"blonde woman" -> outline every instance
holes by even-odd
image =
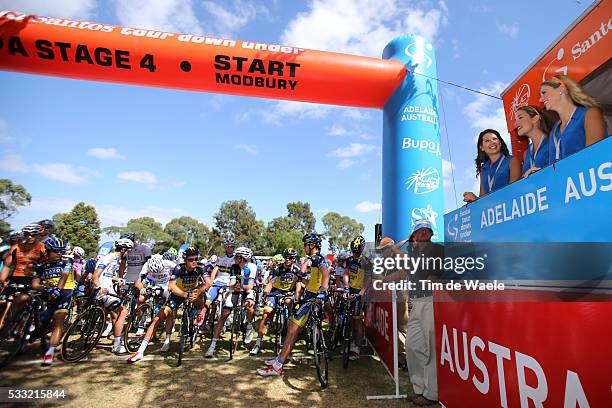
[[[559,160],[605,138],[606,134],[606,126],[601,108],[594,98],[584,92],[578,83],[570,77],[565,75],[557,75],[543,82],[540,87],[540,102],[543,102],[546,109],[557,113],[561,119],[552,127],[550,150],[554,161]]]
[[[525,178],[537,171],[551,164],[554,160],[549,151],[550,138],[549,135],[554,122],[551,113],[545,111],[535,106],[528,105],[518,108],[515,120],[516,129],[519,136],[527,136],[531,142],[526,152],[522,170],[523,177]]]

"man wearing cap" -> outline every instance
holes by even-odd
[[[411,290],[409,294],[412,304],[407,326],[406,350],[407,362],[410,378],[415,395],[408,398],[417,406],[427,406],[436,404],[438,399],[433,304],[433,292],[422,288],[420,281],[434,279],[440,276],[442,271],[432,264],[429,268],[422,265],[410,273],[409,280],[415,283],[415,290]],[[409,238],[410,244],[408,250],[410,256],[416,258],[436,258],[440,257],[443,261],[444,253],[442,245],[432,243],[433,228],[430,222],[424,219],[415,221],[413,232]],[[440,267],[443,262],[437,262]]]

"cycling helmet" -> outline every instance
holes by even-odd
[[[174,263],[178,257],[179,256],[175,253],[171,252],[171,250],[167,250],[169,251],[164,252],[163,256],[162,254],[163,259],[173,261]],[[173,249],[172,247],[171,249]]]
[[[23,233],[20,231],[15,231],[10,234],[8,238],[9,242],[9,244],[14,245],[23,240]]]
[[[361,236],[359,236],[352,240],[350,244],[350,248],[353,253],[361,253],[365,247],[365,238]]]
[[[293,248],[286,248],[283,252],[283,258],[289,258],[294,257],[292,258],[297,258],[298,254],[296,250]]]
[[[134,246],[134,244],[132,240],[125,238],[119,238],[119,239],[115,241],[115,246],[116,250],[128,249],[132,249]]]
[[[230,245],[235,245],[236,243],[235,236],[231,231],[230,233],[229,231],[224,234],[223,243],[225,246]]]
[[[172,248],[169,248],[167,252],[175,256],[176,257],[178,257],[178,253],[177,249],[174,248],[174,247],[170,247]]]
[[[155,253],[147,262],[147,268],[148,272],[155,273],[160,273],[163,269],[164,268],[163,259],[162,255],[156,254]]]
[[[320,248],[321,246],[322,241],[319,235],[315,233],[308,233],[303,236],[302,242],[312,244]]]
[[[212,264],[216,264],[218,260],[218,259],[217,255],[212,255],[209,260],[210,263]]]
[[[59,238],[54,237],[50,237],[49,239],[45,241],[45,247],[53,252],[62,254],[66,251],[67,243],[61,239]]]
[[[134,243],[135,242],[136,234],[133,232],[125,232],[120,234],[119,239],[125,238],[130,240]]]
[[[48,219],[45,219],[40,221],[39,220],[38,225],[45,229],[49,229],[54,227],[54,223],[52,220]]]
[[[43,229],[39,224],[33,223],[29,224],[22,228],[22,232],[24,236],[36,236],[41,234],[43,230]]]
[[[350,252],[346,251],[341,251],[338,255],[338,260],[341,261],[347,260],[351,256]]]
[[[185,258],[193,256],[199,256],[199,251],[197,248],[193,247],[188,247],[183,253],[183,258]]]
[[[85,256],[85,252],[84,249],[78,246],[75,246],[72,252],[73,255],[82,258]]]
[[[234,256],[242,257],[243,258],[248,261],[250,260],[253,254],[251,250],[249,248],[245,247],[239,247],[234,251]]]
[[[274,255],[273,259],[276,263],[280,263],[284,261],[283,255],[279,254],[275,254],[277,255]]]
[[[88,258],[85,264],[84,271],[87,273],[93,273],[95,270],[96,264],[96,260],[92,258]]]

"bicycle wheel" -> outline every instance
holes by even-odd
[[[29,317],[29,313],[22,314],[19,319],[15,319],[12,315],[12,311],[9,310],[3,325],[0,329],[0,368],[8,365],[13,358],[18,354],[25,342],[25,337],[28,329],[27,324]]]
[[[233,359],[233,356],[236,351],[238,342],[238,334],[240,330],[240,324],[241,326],[240,317],[240,312],[234,308],[232,315],[232,321],[230,338],[229,347],[230,360]]]
[[[350,358],[350,349],[352,338],[352,316],[346,316],[344,325],[342,333],[342,346],[343,368],[347,369],[349,364]]]
[[[275,331],[274,354],[277,356],[282,347],[283,331],[285,322],[283,309],[281,309],[276,311],[274,318]]]
[[[64,361],[72,363],[77,362],[87,356],[96,345],[100,338],[106,323],[106,312],[101,306],[93,306],[78,315],[71,324],[62,341],[61,356]]]
[[[145,330],[147,327],[147,321],[152,319],[152,313],[151,306],[146,303],[139,306],[129,318],[124,331],[124,346],[128,352],[133,353],[137,351],[141,344],[145,334]]]
[[[188,341],[189,333],[188,323],[189,317],[189,311],[184,307],[181,322],[179,348],[178,356],[177,367],[181,365],[186,345]]]
[[[328,359],[322,329],[319,321],[313,324],[312,331],[312,345],[317,376],[323,389],[327,388],[328,382]]]

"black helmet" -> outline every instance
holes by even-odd
[[[9,234],[8,240],[10,245],[13,245],[17,243],[22,241],[24,237],[22,232],[20,231],[15,231]]]
[[[121,233],[119,237],[121,240],[121,238],[125,238],[130,240],[133,242],[135,242],[136,234],[133,232],[123,232],[125,233]]]
[[[298,254],[296,250],[293,248],[286,248],[283,252],[283,256],[285,259],[293,257],[293,258],[297,258]]]
[[[195,247],[189,247],[183,251],[183,258],[189,257],[192,256],[199,256],[199,250]]]
[[[361,236],[359,236],[352,240],[350,244],[350,248],[353,253],[362,253],[365,246],[365,238]]]
[[[303,237],[302,242],[307,243],[313,244],[316,246],[320,248],[321,246],[322,241],[319,235],[315,233],[306,233]]]
[[[48,219],[45,219],[38,222],[38,224],[42,227],[46,229],[49,229],[54,227],[54,223],[52,220]]]

